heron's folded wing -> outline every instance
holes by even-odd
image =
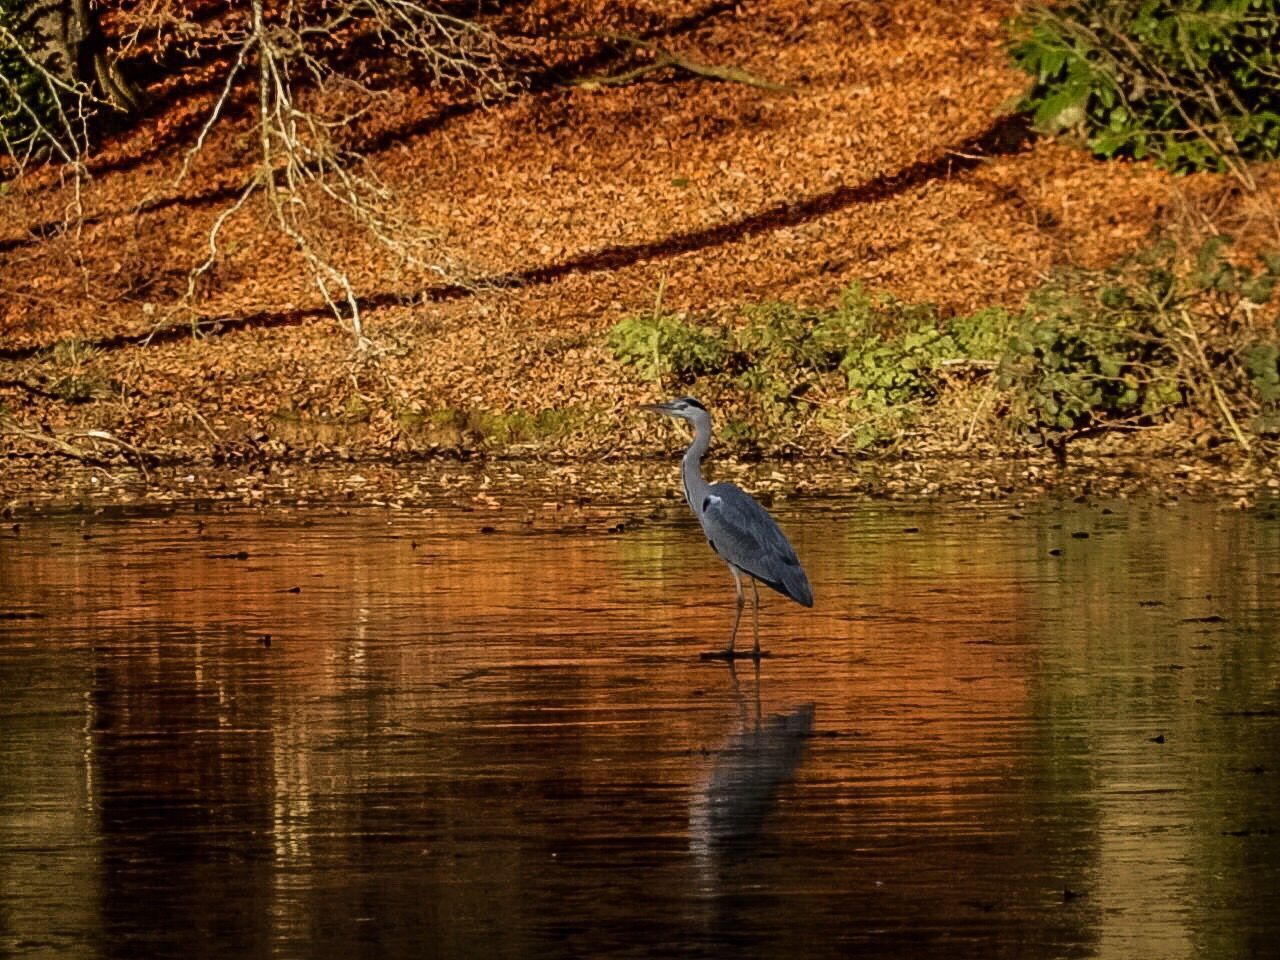
[[[808,606],[812,601],[808,583],[793,548],[775,521],[755,499],[735,485],[722,483],[711,486],[702,506],[704,531],[716,552],[728,562],[777,590]]]

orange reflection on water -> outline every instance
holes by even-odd
[[[766,592],[762,630],[769,657],[759,667],[701,663],[696,654],[723,645],[732,610],[732,581],[680,513],[620,529],[587,513],[549,532],[530,522],[531,507],[479,513],[211,514],[125,519],[64,517],[29,523],[0,556],[0,584],[15,617],[0,621],[0,673],[12,698],[0,730],[5,774],[0,859],[40,894],[0,893],[11,930],[35,931],[72,954],[104,939],[162,950],[194,942],[258,956],[302,949],[373,956],[412,948],[440,955],[608,954],[645,935],[654,952],[713,956],[734,945],[770,955],[900,952],[937,941],[957,955],[987,955],[993,943],[1063,956],[1130,948],[1144,936],[1221,955],[1259,933],[1269,888],[1250,886],[1232,912],[1199,887],[1199,877],[1240,874],[1220,836],[1275,816],[1275,795],[1222,769],[1229,754],[1240,769],[1278,744],[1276,722],[1227,718],[1266,709],[1279,659],[1270,594],[1280,543],[1264,522],[1191,509],[1171,516],[1074,508],[1012,520],[1000,513],[820,503],[781,513],[816,588],[812,612]],[[1149,738],[1167,730],[1176,768],[1152,766]],[[1217,940],[1189,936],[1202,917],[1217,917]],[[1200,546],[1193,564],[1177,560],[1192,529]],[[1159,929],[1140,932],[1139,916],[1159,917]],[[1176,791],[1168,805],[1144,789]]]

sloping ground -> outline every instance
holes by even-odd
[[[171,83],[171,106],[149,130],[104,149],[80,198],[80,227],[63,230],[69,195],[48,175],[18,184],[0,207],[0,404],[17,423],[56,431],[98,429],[156,455],[199,460],[214,456],[342,453],[381,456],[555,433],[541,448],[578,456],[653,452],[660,443],[651,423],[629,411],[656,392],[610,358],[603,336],[622,317],[649,307],[662,286],[666,309],[727,313],[738,305],[775,297],[828,303],[850,282],[958,311],[1017,299],[1054,264],[1100,265],[1137,246],[1190,195],[1222,189],[1210,178],[1173,179],[1145,165],[1093,162],[1087,154],[1026,137],[999,109],[1022,85],[1000,46],[1009,3],[718,2],[535,3],[523,8],[518,22],[532,29],[548,21],[637,33],[707,64],[733,64],[794,88],[794,95],[668,73],[626,87],[587,88],[558,81],[610,67],[599,43],[532,44],[545,67],[518,97],[486,109],[413,90],[356,133],[412,215],[438,227],[457,260],[501,282],[468,289],[397,271],[353,231],[340,243],[361,292],[368,333],[383,349],[371,359],[353,356],[351,336],[320,305],[299,258],[255,216],[239,217],[225,231],[219,263],[202,289],[200,339],[181,326],[155,334],[157,318],[204,254],[208,229],[244,180],[245,129],[230,127],[214,138],[183,185],[172,186],[182,156],[176,133],[192,130],[216,93],[197,70]],[[9,453],[45,450],[41,441],[9,437]]]

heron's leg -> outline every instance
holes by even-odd
[[[740,575],[736,567],[730,565],[730,569],[734,578],[736,593],[736,609],[729,642],[726,653],[732,658],[736,636],[745,602],[744,594]]]
[[[752,654],[754,659],[758,660],[760,656],[759,617],[759,598],[758,589],[756,581],[753,576],[751,582],[753,593],[753,649]]]

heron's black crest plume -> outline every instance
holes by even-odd
[[[688,396],[680,398],[680,401],[688,405],[705,411],[706,409],[704,405],[696,399]]]

